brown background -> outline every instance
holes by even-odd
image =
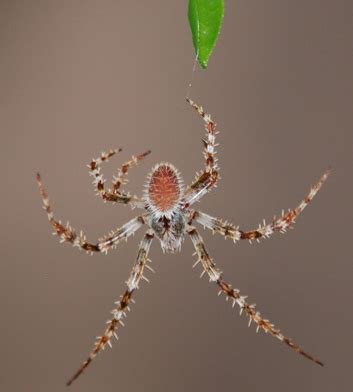
[[[219,126],[219,160],[222,178],[219,188],[203,199],[200,209],[250,229],[288,207],[296,205],[329,164],[334,168],[331,178],[291,232],[256,245],[231,243],[201,230],[211,253],[227,279],[258,305],[259,309],[288,335],[327,364],[323,369],[290,351],[273,338],[247,327],[247,322],[220,297],[206,279],[199,280],[200,269],[193,270],[192,246],[187,239],[180,254],[164,255],[155,241],[151,254],[156,272],[136,295],[137,301],[113,350],[107,350],[71,388],[76,391],[209,391],[234,389],[241,391],[351,391],[352,347],[352,258],[353,46],[353,1],[312,0],[300,1],[281,0],[249,1],[228,1],[224,28],[208,71],[197,71],[191,95],[213,114]],[[140,194],[144,178],[154,163],[163,160],[174,162],[189,183],[203,163],[201,153],[202,123],[184,101],[194,59],[186,14],[186,1],[0,1],[1,158],[2,162],[0,298],[1,324],[0,391],[65,391],[65,382],[86,357],[120,293],[131,268],[142,232],[107,256],[90,257],[56,241],[44,215],[33,175],[40,169],[58,217],[83,230],[93,239],[120,225],[137,213],[121,206],[104,205],[94,194],[85,164],[103,150],[123,145],[125,151],[104,169],[110,177],[117,165],[130,156],[151,147],[153,154],[138,168],[131,171],[129,190]]]

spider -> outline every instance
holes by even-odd
[[[225,281],[220,270],[216,266],[206,248],[201,236],[193,223],[195,222],[210,230],[236,242],[240,240],[257,240],[270,237],[274,232],[285,232],[311,201],[325,182],[330,172],[328,169],[299,205],[278,217],[274,217],[270,223],[263,222],[256,230],[244,231],[232,224],[192,208],[194,204],[218,184],[219,174],[215,150],[216,124],[206,112],[188,97],[187,101],[205,122],[206,136],[203,140],[204,147],[205,167],[201,172],[197,173],[194,181],[185,188],[179,172],[171,163],[163,162],[156,164],[148,175],[142,199],[120,189],[127,181],[128,170],[148,155],[149,151],[135,157],[123,164],[118,171],[118,176],[113,178],[111,189],[106,190],[104,178],[99,165],[121,150],[112,150],[91,161],[88,167],[98,194],[105,202],[120,203],[141,209],[142,213],[95,243],[88,242],[82,231],[78,232],[67,223],[65,226],[55,218],[39,173],[36,176],[45,209],[50,223],[62,242],[67,242],[90,253],[99,252],[105,253],[114,248],[124,239],[126,240],[145,224],[147,229],[139,246],[136,260],[126,284],[127,288],[116,303],[103,335],[98,337],[94,347],[89,356],[67,383],[69,385],[80,376],[98,354],[108,345],[112,347],[111,341],[114,336],[118,340],[117,329],[124,325],[123,321],[130,304],[134,302],[132,296],[142,279],[148,281],[144,274],[146,269],[153,271],[149,264],[148,254],[154,237],[159,239],[163,252],[175,253],[180,250],[183,239],[186,234],[190,237],[198,258],[194,266],[201,264],[203,270],[201,276],[206,273],[211,281],[219,287],[219,295],[223,294],[227,300],[231,301],[233,307],[236,306],[249,317],[249,327],[252,321],[257,325],[257,332],[261,329],[273,336],[301,355],[322,366],[322,362],[306,352],[298,345],[288,338],[268,320],[261,316],[253,304],[249,304],[241,293]]]

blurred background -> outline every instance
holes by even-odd
[[[324,369],[297,355],[275,339],[247,326],[247,320],[216,294],[218,289],[199,277],[201,270],[190,268],[195,260],[191,243],[187,238],[180,254],[164,255],[157,241],[152,245],[151,256],[156,275],[148,274],[151,284],[142,283],[118,343],[95,359],[94,364],[70,387],[75,391],[207,391],[234,389],[245,391],[349,391],[353,349],[352,312],[352,257],[353,49],[353,1],[236,0],[226,2],[225,24],[208,70],[196,72],[190,96],[212,114],[220,129],[218,155],[222,178],[217,189],[204,198],[198,207],[209,214],[230,220],[244,229],[251,229],[286,208],[296,206],[329,165],[334,169],[329,180],[289,233],[253,245],[230,242],[200,229],[210,253],[228,281],[257,304],[258,309],[288,336],[326,363]],[[129,156],[151,149],[153,153],[138,167],[130,171],[128,190],[141,195],[145,177],[155,163],[167,159],[179,169],[188,184],[203,164],[201,139],[204,133],[202,122],[184,101],[191,75],[194,53],[187,18],[187,2],[161,1],[138,2],[79,0],[0,0],[0,115],[2,164],[0,274],[1,338],[0,391],[65,391],[65,383],[91,351],[95,336],[102,333],[111,308],[125,287],[143,231],[105,256],[99,254],[91,257],[66,244],[60,245],[46,219],[35,181],[36,170],[41,172],[57,217],[84,231],[92,241],[129,220],[137,213],[124,206],[104,204],[95,195],[86,164],[103,150],[122,146],[125,150],[103,168],[108,179]]]

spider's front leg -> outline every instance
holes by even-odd
[[[290,210],[286,213],[282,212],[282,216],[278,218],[274,217],[271,223],[267,224],[266,225],[265,220],[261,226],[261,223],[257,229],[248,231],[244,231],[240,229],[232,224],[213,217],[200,211],[192,211],[189,222],[191,224],[193,220],[194,220],[203,226],[213,231],[233,240],[234,242],[240,240],[246,239],[250,241],[255,240],[259,241],[260,238],[268,238],[276,231],[283,233],[294,224],[297,217],[302,213],[304,209],[312,200],[319,191],[330,174],[330,170],[327,170],[317,183],[311,188],[309,193],[296,208]]]
[[[50,204],[48,195],[42,183],[40,174],[38,172],[37,177],[37,181],[43,202],[43,207],[47,213],[48,219],[55,231],[54,233],[60,237],[61,242],[67,242],[75,246],[88,252],[103,252],[105,253],[110,249],[116,246],[122,239],[126,239],[137,231],[145,222],[143,216],[135,217],[120,228],[112,232],[107,236],[101,239],[96,243],[91,243],[86,241],[86,237],[81,230],[79,234],[68,224],[64,225],[59,221],[54,218],[53,210]]]
[[[126,310],[129,310],[129,306],[130,302],[133,302],[132,295],[135,290],[139,288],[139,282],[143,279],[148,280],[143,274],[145,267],[151,269],[146,263],[148,262],[148,254],[154,235],[152,231],[147,231],[140,245],[136,261],[129,278],[126,283],[127,284],[127,288],[120,300],[116,302],[117,306],[112,312],[113,317],[107,321],[107,327],[103,335],[96,338],[98,339],[92,352],[86,360],[78,370],[70,379],[67,383],[68,387],[75,380],[76,380],[89,365],[100,351],[104,350],[108,343],[111,348],[111,339],[113,336],[118,339],[116,332],[119,326],[124,324],[122,320],[126,315]]]
[[[306,352],[289,338],[283,335],[280,330],[275,328],[273,324],[268,320],[263,318],[257,310],[255,310],[255,305],[251,305],[246,302],[246,297],[241,295],[238,289],[232,289],[231,285],[224,281],[220,271],[216,267],[208,253],[201,237],[194,227],[189,226],[188,231],[198,256],[198,260],[196,264],[200,262],[203,268],[203,272],[208,274],[210,281],[214,282],[219,286],[220,290],[219,294],[224,294],[227,300],[231,299],[233,306],[238,305],[240,309],[240,314],[244,311],[249,318],[249,327],[252,321],[257,325],[257,331],[261,329],[275,337],[284,343],[292,349],[305,357],[322,366],[324,366],[322,362]]]
[[[187,98],[187,102],[196,110],[203,119],[205,123],[206,134],[206,138],[202,139],[204,146],[205,167],[199,174],[198,172],[193,183],[187,187],[185,194],[185,208],[193,204],[209,191],[212,187],[216,186],[219,177],[215,147],[217,146],[215,143],[215,138],[217,133],[216,128],[216,123],[212,120],[210,115],[204,112],[203,108]]]
[[[114,177],[112,182],[113,188],[106,190],[105,187],[105,180],[103,174],[102,175],[100,165],[118,152],[122,151],[122,148],[117,150],[112,150],[107,153],[103,152],[99,158],[92,160],[88,166],[90,170],[90,174],[94,179],[93,183],[96,187],[97,193],[104,201],[108,201],[125,204],[129,204],[133,207],[139,207],[144,208],[144,204],[137,196],[133,196],[119,188],[128,182],[127,177],[128,171],[132,166],[137,166],[138,162],[145,158],[151,151],[149,150],[137,156],[132,156],[132,159],[122,164],[118,171],[118,175]]]

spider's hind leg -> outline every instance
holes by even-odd
[[[187,188],[186,195],[186,204],[191,205],[197,201],[212,188],[216,186],[219,176],[215,147],[216,147],[215,138],[217,133],[216,128],[216,123],[211,119],[211,115],[204,112],[203,108],[195,103],[190,98],[186,98],[187,101],[191,106],[204,120],[206,133],[206,137],[202,139],[204,146],[205,167],[201,172],[196,174],[196,177],[192,184]]]
[[[146,156],[150,154],[151,152],[152,151],[148,150],[143,153],[139,155],[131,157],[131,160],[127,161],[121,165],[121,166],[118,170],[118,175],[114,177],[112,182],[113,186],[113,191],[117,193],[120,187],[128,182],[127,175],[130,168],[138,165],[139,161],[143,160]]]
[[[90,174],[94,179],[93,183],[95,186],[98,195],[105,201],[109,201],[117,203],[128,204],[130,203],[133,207],[138,206],[143,207],[143,203],[135,196],[130,195],[129,193],[120,189],[121,186],[127,183],[127,176],[129,168],[137,165],[139,161],[145,158],[151,151],[149,150],[137,156],[132,156],[132,159],[122,164],[118,171],[118,175],[113,178],[112,184],[113,188],[106,190],[105,187],[105,180],[103,174],[102,175],[100,165],[118,152],[122,151],[122,148],[115,150],[111,150],[107,153],[103,152],[100,157],[92,160],[88,166],[90,170]]]

